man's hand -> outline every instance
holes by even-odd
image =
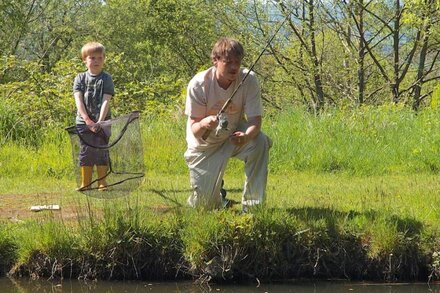
[[[219,122],[216,115],[211,115],[202,119],[199,123],[200,123],[200,127],[207,130],[211,130],[215,129],[218,125]]]
[[[190,118],[191,129],[196,138],[201,138],[206,139],[210,132],[217,127],[218,123],[217,116],[215,115],[211,115],[203,118],[195,117],[190,117]],[[206,137],[202,137],[205,136],[206,134]]]
[[[243,146],[244,145],[249,141],[249,137],[246,133],[239,131],[235,132],[229,137],[230,142],[235,145],[239,146]]]

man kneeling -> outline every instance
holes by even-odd
[[[222,107],[246,75],[249,69],[241,68],[241,64],[244,54],[244,49],[238,41],[228,38],[221,38],[213,47],[211,55],[213,66],[206,70],[195,75],[189,83],[187,93],[185,113],[188,117],[186,134],[186,138],[188,146],[184,156],[190,171],[190,181],[193,191],[188,200],[189,205],[194,207],[201,206],[208,209],[215,209],[224,206],[221,192],[223,175],[229,158],[234,157],[244,161],[246,178],[242,200],[243,210],[247,211],[250,207],[262,204],[265,198],[268,170],[269,149],[272,141],[260,131],[262,122],[262,110],[260,86],[254,72],[250,72],[246,79],[234,95],[230,104],[218,118],[217,115]]]

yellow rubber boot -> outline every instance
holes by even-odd
[[[81,186],[76,190],[81,191],[86,190],[91,188],[92,176],[93,170],[93,166],[81,166]]]
[[[106,165],[99,165],[97,166],[98,180],[98,189],[99,191],[103,191],[107,190],[107,183],[105,179],[106,176],[108,171],[108,166]]]

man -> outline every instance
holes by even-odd
[[[232,98],[232,101],[219,119],[227,121],[227,126],[219,127],[219,120],[217,114],[245,76],[248,70],[240,67],[244,54],[243,46],[237,41],[229,38],[221,38],[213,47],[211,55],[213,66],[206,70],[195,75],[188,85],[185,113],[188,117],[186,134],[188,147],[185,153],[185,158],[190,171],[190,181],[193,192],[188,199],[189,205],[195,207],[199,206],[209,209],[215,209],[223,206],[221,191],[223,175],[229,158],[234,157],[244,161],[246,178],[242,200],[243,211],[247,211],[250,207],[262,204],[265,198],[265,192],[267,180],[269,149],[271,145],[270,139],[260,131],[262,122],[262,109],[260,88],[255,74],[251,72]]]

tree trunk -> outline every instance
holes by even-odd
[[[420,106],[421,100],[421,91],[423,83],[423,79],[425,75],[425,67],[428,48],[429,42],[429,33],[431,26],[431,20],[430,15],[425,17],[425,24],[423,30],[422,46],[419,58],[416,81],[414,88],[413,95],[413,103],[412,107],[414,110],[418,110]],[[427,0],[428,10],[429,12],[435,0]]]
[[[309,13],[309,25],[310,37],[312,57],[313,67],[313,76],[316,93],[317,97],[316,98],[316,103],[315,108],[318,113],[324,105],[324,93],[322,85],[322,80],[320,70],[320,64],[316,48],[315,30],[314,7],[314,0],[310,0],[308,3]]]
[[[392,99],[394,103],[399,102],[399,89],[400,85],[399,72],[399,57],[400,41],[399,37],[400,33],[400,21],[401,15],[400,4],[400,0],[396,0],[395,7],[395,16],[393,34],[393,51],[394,55],[393,70],[393,81],[391,85],[392,95]]]
[[[359,37],[358,58],[358,104],[361,105],[364,103],[365,89],[365,76],[364,63],[365,59],[364,26],[364,21],[363,17],[364,13],[364,4],[363,0],[359,0],[358,7],[359,27],[359,31],[360,39]]]

